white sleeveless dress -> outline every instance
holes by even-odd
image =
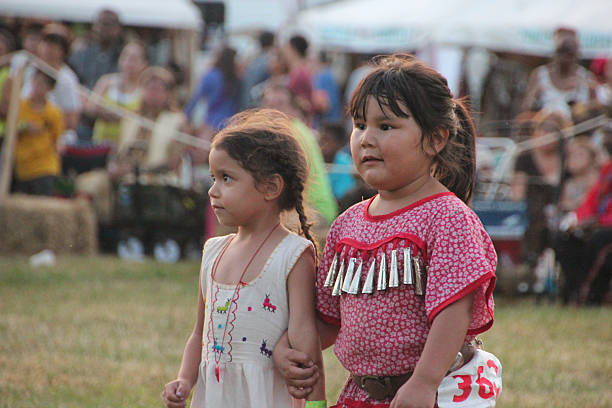
[[[205,243],[202,261],[202,294],[205,299],[205,318],[203,332],[202,360],[191,404],[192,408],[247,407],[288,408],[292,406],[292,400],[287,390],[283,379],[273,365],[271,357],[275,344],[288,327],[289,312],[286,279],[301,254],[312,245],[310,241],[290,232],[277,246],[269,257],[259,276],[239,289],[237,295],[233,297],[235,286],[211,282],[211,273],[214,262],[232,235],[212,238]],[[219,381],[217,381],[215,355],[219,363]]]

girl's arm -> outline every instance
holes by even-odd
[[[289,344],[288,335],[286,331],[278,341],[274,349],[273,356],[274,364],[286,381],[289,392],[294,398],[301,399],[309,395],[319,376],[319,370],[307,354],[292,348]],[[334,344],[339,331],[339,327],[325,323],[317,317],[316,322],[322,350]]]
[[[340,328],[339,326],[326,323],[317,317],[316,321],[320,339],[321,345],[321,349],[324,350],[331,346],[335,344]]]
[[[313,401],[325,400],[325,384],[323,372],[323,362],[315,312],[315,265],[314,254],[312,250],[306,250],[299,258],[289,275],[287,283],[290,309],[289,318],[288,339],[291,347],[306,354],[319,369],[320,374],[317,378],[310,393],[306,395],[307,399]]]
[[[471,319],[474,294],[472,292],[443,309],[434,319],[422,353],[412,376],[398,391],[389,408],[419,408],[424,407],[431,408],[435,404],[437,389],[456,357],[459,350],[464,342]]]
[[[202,293],[201,282],[198,293],[197,312],[197,319],[192,333],[187,341],[177,379],[167,384],[166,385],[162,394],[165,403],[168,408],[181,408],[185,407],[187,399],[193,387],[197,381],[202,349],[202,335],[203,329],[205,308]]]

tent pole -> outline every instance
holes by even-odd
[[[17,127],[18,123],[21,89],[26,66],[24,65],[12,79],[9,107],[7,117],[7,122],[5,139],[0,157],[0,200],[4,199],[9,195],[12,176],[14,153],[17,136]]]

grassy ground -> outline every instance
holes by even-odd
[[[161,407],[160,394],[163,384],[175,377],[185,340],[194,323],[198,263],[182,263],[170,266],[153,263],[124,263],[113,257],[91,258],[61,258],[55,267],[30,268],[24,259],[0,258],[0,408],[59,407],[67,408],[78,407]],[[517,301],[498,297],[495,326],[484,336],[485,346],[499,357],[503,364],[504,386],[498,407],[612,407],[612,308],[571,309],[548,304],[537,306],[529,299]],[[325,353],[329,400],[335,400],[346,375],[328,349]]]

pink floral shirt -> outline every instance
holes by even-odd
[[[493,292],[497,257],[492,243],[476,214],[452,193],[441,193],[426,198],[387,215],[373,216],[367,212],[372,199],[356,204],[340,216],[331,227],[317,277],[317,310],[322,320],[341,326],[335,345],[335,353],[341,363],[349,372],[359,375],[398,375],[413,370],[421,354],[433,319],[445,307],[473,291],[475,295],[472,318],[466,340],[490,328],[493,323]],[[346,294],[332,297],[332,288],[323,286],[334,256],[338,256],[338,264],[351,258],[363,260],[360,288],[362,289],[366,274],[372,262],[376,262],[376,273],[383,253],[386,257],[388,277],[392,249],[400,254],[408,247],[427,269],[425,295],[418,296],[413,285],[403,285],[381,291],[376,291],[376,279],[372,294]],[[388,406],[376,404],[349,379],[340,397],[338,407],[369,407]],[[403,256],[398,256],[398,270],[403,271]]]

